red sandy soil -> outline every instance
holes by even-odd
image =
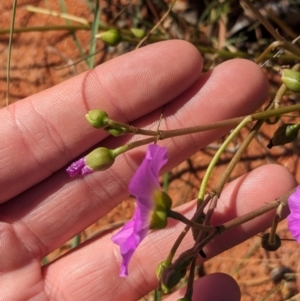
[[[15,34],[13,41],[13,48],[11,62],[9,104],[53,86],[77,74],[87,70],[87,65],[82,62],[73,67],[58,70],[54,68],[79,59],[78,51],[71,36],[68,32],[32,32]],[[298,269],[299,247],[295,241],[283,241],[281,248],[275,252],[269,252],[259,247],[260,243],[259,237],[254,237],[239,245],[204,263],[204,273],[223,272],[233,275],[240,284],[243,301],[259,300],[277,286],[272,282],[270,272],[275,268],[285,266],[297,271]],[[265,126],[260,135],[252,144],[232,176],[233,179],[258,166],[272,162],[276,162],[283,165],[296,175],[299,182],[298,159],[299,145],[295,144],[270,150],[265,147],[272,132],[276,126]],[[170,193],[176,204],[184,202],[195,198],[204,171],[215,151],[213,147],[218,145],[222,141],[217,141],[212,146],[195,154],[189,161],[184,162],[170,173]],[[65,21],[61,18],[35,14],[27,12],[23,6],[28,5],[37,5],[43,7],[45,2],[36,0],[19,0],[15,28],[24,27],[50,25],[64,25]],[[127,200],[81,234],[81,239],[84,240],[105,229],[113,223],[130,219],[133,207],[133,200]],[[8,47],[8,35],[0,35],[0,103],[1,107],[5,106],[6,82],[6,70]],[[84,1],[77,1],[67,0],[68,13],[92,20],[92,17]],[[289,294],[297,292],[296,282],[285,283],[282,288],[276,291],[268,300],[285,300]],[[0,21],[0,28],[9,28],[11,16],[11,1],[0,1],[1,16]],[[86,52],[89,46],[90,34],[87,30],[76,33]],[[230,149],[222,157],[221,161],[214,175],[221,174],[232,155]],[[98,64],[113,57],[116,53],[103,52],[95,57]],[[283,238],[291,238],[285,222],[281,222],[278,233]],[[70,249],[70,241],[48,257],[53,259]],[[59,11],[58,1],[51,1],[51,9]],[[239,137],[235,145],[230,145],[231,150],[239,144],[243,137]],[[103,47],[102,42],[97,42],[97,48]]]

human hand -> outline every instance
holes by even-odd
[[[267,95],[267,82],[263,73],[255,64],[245,60],[234,60],[223,63],[207,74],[201,74],[202,58],[194,46],[182,41],[169,41],[148,46],[115,59],[59,85],[18,102],[0,111],[0,154],[1,162],[0,185],[0,255],[0,300],[86,300],[137,300],[156,287],[155,268],[167,255],[171,245],[182,229],[182,224],[171,222],[167,229],[150,233],[136,251],[129,265],[130,275],[126,278],[119,278],[120,253],[117,246],[111,242],[111,234],[90,240],[68,254],[48,265],[41,267],[40,262],[42,258],[107,213],[127,196],[127,185],[142,159],[141,147],[118,157],[115,163],[109,170],[94,173],[85,177],[70,178],[65,171],[65,166],[96,144],[113,148],[126,142],[129,137],[110,138],[105,131],[96,131],[86,121],[84,116],[88,110],[98,108],[106,111],[111,118],[122,122],[155,129],[163,105],[166,105],[160,129],[169,129],[197,125],[251,113],[262,104]],[[219,224],[250,211],[278,197],[296,185],[292,175],[284,168],[278,165],[268,165],[257,169],[227,185],[223,192],[213,219],[214,223]],[[159,141],[168,148],[169,160],[164,170],[168,170],[226,132],[226,128],[213,131]],[[213,274],[195,281],[194,300],[227,300],[239,300],[239,290],[233,279],[223,274]],[[270,226],[270,213],[232,230],[215,239],[205,250],[208,259]],[[195,202],[177,208],[183,213],[192,216]],[[193,240],[189,235],[179,252],[192,246]],[[180,297],[178,291],[166,300],[175,300]]]

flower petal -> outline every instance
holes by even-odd
[[[159,172],[162,167],[168,160],[166,148],[159,147],[159,146],[155,144],[153,145],[149,145],[145,158],[134,175],[129,185],[130,193],[137,198],[137,204],[136,209],[131,221],[127,222],[121,230],[111,238],[113,242],[120,246],[120,251],[123,259],[121,265],[121,269],[120,276],[123,277],[128,275],[128,264],[134,252],[143,239],[146,237],[150,224],[150,218],[154,206],[153,199],[155,190],[160,188],[159,182],[158,180]]]
[[[295,191],[288,199],[288,204],[290,211],[290,213],[287,218],[288,222],[288,227],[294,238],[300,243],[300,186],[298,186]]]
[[[85,157],[82,158],[72,163],[66,170],[68,174],[72,177],[74,177],[78,175],[84,175],[88,174],[92,172],[92,169],[86,165],[86,162]]]
[[[160,146],[153,144],[148,146],[146,156],[142,163],[137,170],[130,182],[129,187],[129,192],[137,198],[141,198],[141,202],[146,206],[150,204],[148,204],[149,200],[152,207],[152,202],[151,200],[153,191],[156,189],[160,189],[160,185],[158,179],[159,174],[160,170],[166,163],[168,159],[167,152],[166,148]]]

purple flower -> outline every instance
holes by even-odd
[[[168,159],[166,147],[159,147],[156,143],[148,146],[145,158],[130,181],[129,188],[130,193],[136,197],[137,201],[136,209],[131,220],[125,224],[123,228],[116,234],[112,237],[112,241],[116,244],[120,246],[120,251],[123,259],[121,265],[120,277],[124,277],[128,275],[128,264],[135,250],[141,242],[146,236],[150,226],[151,216],[155,207],[154,200],[154,195],[157,190],[160,190],[160,185],[158,179],[160,170],[166,163]]]
[[[68,174],[72,177],[74,177],[78,175],[86,175],[92,172],[93,171],[90,167],[86,165],[86,157],[84,157],[72,163],[66,170]]]
[[[294,238],[300,243],[300,186],[298,186],[295,191],[288,199],[288,204],[290,211],[290,213],[287,218],[288,222],[288,227]]]

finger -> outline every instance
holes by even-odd
[[[0,203],[16,195],[47,177],[108,135],[103,131],[97,131],[87,124],[84,115],[91,109],[100,108],[106,111],[110,117],[126,123],[134,120],[158,108],[180,94],[195,82],[201,72],[202,66],[202,59],[196,48],[186,42],[180,41],[172,41],[164,43],[159,43],[122,56],[106,63],[88,72],[71,79],[59,85],[16,103],[0,111],[0,119],[3,126],[0,129],[0,154],[1,162],[0,185],[6,188],[1,191],[0,198]]]
[[[21,226],[18,230],[28,234],[22,236],[36,256],[44,256],[84,229],[112,209],[123,199],[128,195],[127,186],[130,179],[141,160],[140,150],[134,150],[119,157],[111,168],[104,172],[95,173],[85,178],[69,179],[64,171],[57,173],[33,189],[28,191],[7,204],[1,210],[2,217],[5,221]],[[251,112],[263,102],[266,96],[267,86],[264,74],[255,64],[245,60],[234,60],[220,65],[211,72],[202,76],[187,90],[167,105],[168,114],[172,113],[162,124],[162,128],[177,128],[184,125],[193,125],[210,120],[218,120]],[[218,130],[180,137],[164,141],[160,144],[167,146],[170,159],[166,167],[168,169],[177,164],[225,132],[223,128]],[[157,119],[157,114],[151,113],[144,117],[150,125]],[[245,70],[250,78],[242,76]],[[112,140],[107,140],[102,143],[110,144]],[[228,89],[228,83],[231,83],[231,89]],[[137,120],[141,124],[144,120]]]
[[[238,285],[236,281],[230,276],[226,274],[222,273],[214,273],[198,279],[194,282],[193,289],[193,301],[205,301],[209,300],[218,301],[228,300],[233,301],[239,301],[241,297],[241,293]],[[175,301],[185,296],[186,288],[183,288],[173,294],[169,297],[164,300],[166,301]]]
[[[125,279],[119,277],[120,264],[121,260],[119,250],[116,245],[112,244],[110,235],[88,242],[84,246],[44,268],[44,272],[46,276],[46,287],[53,287],[54,291],[65,292],[66,300],[72,300],[76,297],[86,296],[92,288],[92,295],[89,300],[137,300],[156,287],[157,281],[155,274],[155,270],[158,264],[167,257],[169,250],[184,226],[179,223],[169,222],[169,228],[150,233],[138,248],[129,265],[129,276]],[[259,168],[227,185],[219,200],[214,219],[214,223],[218,224],[244,214],[261,206],[268,202],[272,201],[292,188],[296,185],[294,178],[286,169],[278,165],[269,165]],[[275,211],[268,213],[217,237],[214,241],[205,248],[206,255],[210,258],[223,251],[269,227]],[[193,239],[189,233],[178,250],[177,254],[193,246]],[[181,207],[180,211],[191,217],[195,209],[195,203],[190,203]]]

